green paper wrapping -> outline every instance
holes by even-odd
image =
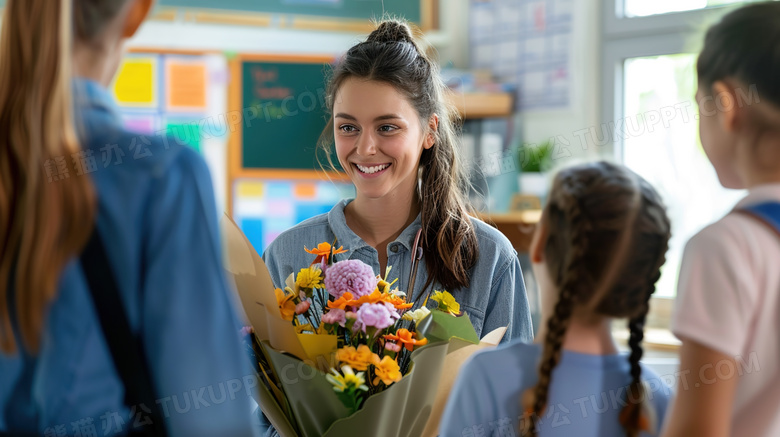
[[[480,341],[470,321],[468,314],[457,317],[441,311],[434,310],[416,325],[417,338],[427,338],[429,342],[447,341],[453,337],[462,339],[473,344],[478,344]]]
[[[307,363],[293,356],[278,352],[264,342],[263,349],[273,368],[274,373],[278,379],[289,405],[293,420],[297,425],[301,437],[315,437],[322,436],[330,425],[337,420],[349,416],[349,411],[338,398],[331,384],[325,379],[325,374]]]
[[[268,343],[263,343],[264,350],[280,382],[292,414],[291,420],[296,424],[301,437],[338,437],[348,435],[360,435],[382,437],[420,436],[429,425],[443,371],[450,371],[444,364],[450,354],[467,347],[474,347],[479,342],[457,338],[461,336],[477,338],[468,316],[456,317],[442,312],[434,311],[420,323],[428,331],[429,344],[414,351],[411,356],[412,363],[410,372],[400,381],[367,399],[360,410],[351,415],[338,398],[323,372],[292,356],[275,351]],[[438,416],[433,427],[438,428]],[[277,404],[273,410],[282,411]],[[289,437],[278,429],[283,437]],[[441,342],[438,338],[448,338]]]
[[[467,315],[457,317],[435,310],[417,325],[418,338],[428,338],[428,344],[415,350],[411,355],[410,371],[398,382],[367,399],[360,410],[352,414],[342,403],[325,377],[326,373],[316,368],[321,362],[324,352],[307,353],[291,323],[282,320],[278,313],[268,310],[277,308],[273,285],[264,263],[241,231],[228,216],[222,223],[226,246],[225,266],[235,282],[237,294],[236,299],[242,303],[245,320],[253,326],[270,369],[271,384],[278,384],[283,395],[280,402],[263,383],[258,385],[258,404],[281,437],[331,437],[354,436],[390,437],[415,436],[435,437],[438,433],[439,420],[449,392],[460,367],[469,356],[481,348],[495,346],[503,336],[505,328],[497,329],[480,342]]]

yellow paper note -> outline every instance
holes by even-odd
[[[113,86],[114,95],[118,105],[128,107],[153,108],[158,105],[157,92],[157,59],[153,57],[146,58],[130,57],[123,61]]]

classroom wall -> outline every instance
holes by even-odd
[[[570,159],[581,159],[601,154],[611,155],[613,151],[597,149],[587,137],[585,142],[581,141],[582,130],[596,126],[599,120],[600,102],[599,74],[601,50],[600,30],[601,0],[576,0],[573,30],[572,64],[570,70],[572,85],[572,99],[568,109],[558,110],[533,111],[521,114],[524,140],[530,143],[538,143],[554,138],[562,153],[560,159],[556,159],[556,166]],[[566,150],[570,151],[570,156],[564,156]]]

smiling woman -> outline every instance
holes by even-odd
[[[358,259],[373,267],[375,273],[384,273],[387,266],[393,267],[389,277],[399,280],[396,285],[419,307],[434,290],[449,290],[462,305],[480,336],[502,326],[508,328],[504,341],[515,338],[531,340],[532,332],[528,304],[518,259],[509,241],[495,229],[470,216],[464,194],[466,179],[457,152],[456,111],[444,102],[445,87],[436,65],[417,47],[408,25],[398,20],[383,21],[366,41],[352,47],[332,72],[326,93],[328,109],[332,115],[319,143],[329,158],[335,155],[356,189],[356,198],[343,201],[326,214],[312,218],[281,234],[266,250],[264,257],[276,285],[283,284],[287,273],[295,267],[310,262],[298,248],[336,240],[346,251],[339,259]]]
[[[503,341],[514,339],[530,341],[533,336],[529,308],[519,261],[511,244],[499,231],[469,215],[465,198],[466,178],[458,156],[455,130],[456,112],[444,103],[445,86],[435,65],[417,48],[408,25],[398,21],[384,21],[365,41],[351,48],[332,73],[326,96],[331,117],[319,143],[334,170],[333,154],[356,188],[356,198],[342,201],[328,213],[307,220],[279,235],[263,255],[276,286],[283,286],[289,272],[312,261],[301,248],[334,241],[345,250],[336,260],[360,260],[384,276],[386,268],[392,267],[388,279],[397,281],[394,286],[406,293],[415,310],[425,304],[434,291],[448,290],[460,305],[458,311],[468,315],[477,335],[481,337],[498,328],[507,327]]]

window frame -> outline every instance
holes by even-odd
[[[689,11],[668,13],[639,17],[626,17],[623,12],[624,0],[601,0],[602,13],[601,54],[601,83],[600,123],[608,124],[624,117],[624,66],[627,59],[634,58],[698,52],[702,43],[705,29],[729,11],[744,4],[727,5]],[[674,305],[674,298],[664,297],[653,297],[647,326],[651,328],[671,329],[672,309]],[[623,162],[624,143],[621,137],[614,142],[610,142],[606,148],[617,162]],[[675,344],[668,344],[663,347],[671,350],[679,346]]]

